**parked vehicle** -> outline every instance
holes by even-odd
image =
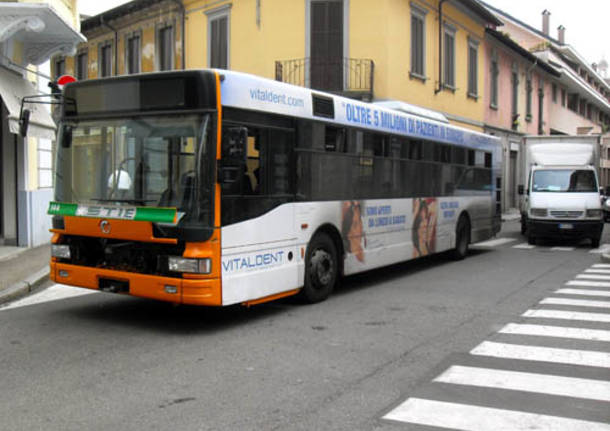
[[[598,185],[599,149],[600,136],[596,135],[582,136],[533,136],[524,138],[526,152],[522,171],[523,175],[518,194],[523,195],[521,202],[521,233],[527,236],[529,244],[535,244],[538,238],[589,238],[593,247],[599,247],[604,221],[602,202],[603,191]]]

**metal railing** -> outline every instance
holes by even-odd
[[[374,88],[374,62],[370,59],[343,58],[313,59],[309,57],[300,59],[275,61],[275,80],[314,89],[345,94],[353,93],[357,95],[372,97]]]

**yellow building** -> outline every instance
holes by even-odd
[[[186,68],[224,67],[300,85],[327,90],[367,100],[394,99],[442,112],[454,123],[482,131],[484,108],[481,96],[484,86],[484,58],[482,51],[485,27],[502,24],[475,0],[377,0],[373,2],[368,0],[184,0],[186,11]],[[439,51],[439,36],[443,46]]]

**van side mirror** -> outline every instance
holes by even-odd
[[[523,195],[524,193],[524,185],[518,185],[518,193],[519,195]]]
[[[28,109],[23,109],[20,114],[19,123],[19,130],[20,134],[22,137],[26,137],[30,119],[31,113],[32,112]]]

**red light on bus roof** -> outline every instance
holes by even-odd
[[[70,75],[63,75],[59,77],[58,76],[57,83],[58,85],[63,86],[70,83],[75,82],[78,80],[74,77]]]

